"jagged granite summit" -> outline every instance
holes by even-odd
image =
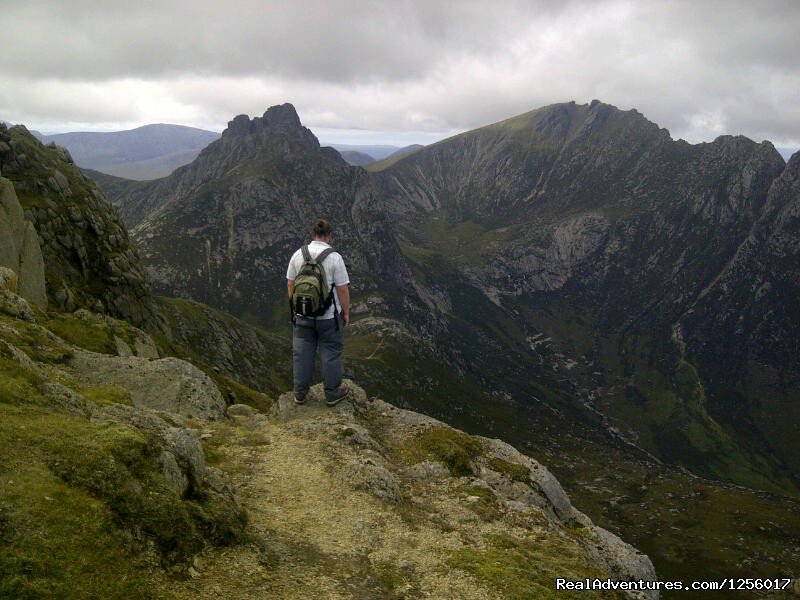
[[[284,320],[287,312],[284,277],[287,259],[307,239],[311,222],[323,215],[336,225],[335,245],[347,258],[349,271],[362,290],[384,288],[384,303],[397,311],[416,298],[400,249],[390,231],[391,223],[365,171],[347,164],[333,148],[321,148],[311,131],[302,126],[292,105],[271,107],[262,117],[236,116],[219,140],[209,145],[192,164],[117,201],[128,220],[156,292],[201,301],[258,324],[273,324]]]

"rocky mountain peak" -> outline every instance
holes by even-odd
[[[263,115],[263,121],[273,127],[285,126],[294,127],[301,127],[301,123],[298,115],[293,105],[288,102],[283,104],[270,107]]]
[[[265,111],[262,117],[255,117],[251,119],[245,114],[239,115],[229,122],[227,128],[223,133],[223,138],[234,136],[246,136],[278,131],[289,132],[311,132],[302,126],[300,119],[293,105],[289,103],[272,106]]]

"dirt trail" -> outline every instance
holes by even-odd
[[[212,550],[198,557],[188,580],[171,582],[163,592],[182,598],[374,598],[429,597],[490,598],[490,592],[466,574],[462,578],[444,570],[447,555],[464,544],[459,535],[399,514],[398,505],[377,498],[355,484],[358,465],[364,463],[364,450],[350,444],[342,434],[353,421],[352,407],[329,408],[314,399],[302,407],[293,407],[282,397],[282,414],[270,419],[238,419],[238,425],[219,423],[208,426],[220,466],[230,474],[235,493],[249,514],[248,538],[238,546]]]

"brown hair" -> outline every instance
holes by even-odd
[[[314,223],[312,227],[311,232],[312,237],[317,238],[323,238],[329,236],[333,231],[333,227],[326,220],[322,219],[317,219]]]

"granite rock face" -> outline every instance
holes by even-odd
[[[44,263],[36,232],[32,224],[25,220],[22,208],[18,200],[12,183],[7,179],[0,177],[0,267],[5,267],[11,270],[16,276],[7,275],[7,287],[41,309],[45,309],[47,305],[45,281]]]
[[[191,363],[172,357],[154,360],[142,357],[118,357],[88,352],[76,351],[70,364],[80,378],[95,386],[119,386],[128,391],[134,405],[185,416],[211,419],[223,416],[226,404],[219,391],[211,379]]]
[[[676,330],[687,347],[687,352],[709,378],[708,397],[710,409],[719,420],[744,433],[757,432],[761,445],[777,449],[787,468],[797,473],[800,457],[795,431],[800,419],[800,315],[796,301],[800,294],[800,153],[796,153],[769,188],[764,208],[720,274],[703,289],[691,306],[680,318]]]
[[[139,325],[155,322],[149,283],[137,253],[115,211],[94,183],[87,179],[73,163],[68,151],[53,145],[43,145],[22,126],[7,127],[3,124],[0,128],[0,170],[12,182],[18,196],[25,221],[34,228],[29,234],[20,229],[16,246],[25,250],[26,261],[19,267],[31,272],[37,268],[34,245],[40,242],[46,277],[47,298],[58,309],[70,311],[83,307],[123,318]],[[41,300],[41,289],[35,287],[33,278],[20,276],[20,284],[25,292],[38,295],[37,302]],[[33,287],[28,290],[28,280]]]

